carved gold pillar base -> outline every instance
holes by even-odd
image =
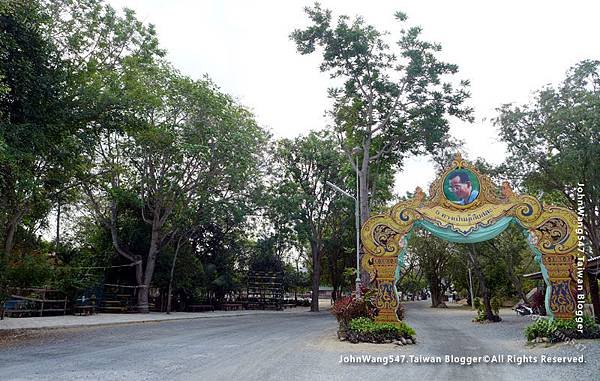
[[[372,280],[372,285],[376,287],[376,293],[374,297],[374,305],[380,311],[375,318],[375,322],[399,322],[396,314],[396,310],[399,304],[397,292],[395,286],[395,274],[397,263],[397,256],[386,256],[384,257],[373,257],[373,265],[375,276]]]
[[[570,253],[566,254],[543,254],[542,261],[547,270],[551,288],[549,299],[549,306],[555,318],[564,319],[568,319],[574,316],[576,308],[576,301],[572,289],[573,284],[574,258],[573,254]]]

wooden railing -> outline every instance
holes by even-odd
[[[4,302],[2,313],[2,319],[5,315],[9,316],[16,315],[22,316],[25,315],[30,316],[35,314],[41,316],[45,313],[52,312],[62,312],[65,316],[67,309],[68,300],[66,296],[59,298],[63,295],[61,291],[45,288],[15,288],[10,291],[10,298]]]

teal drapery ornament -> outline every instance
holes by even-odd
[[[405,255],[408,247],[408,242],[413,233],[416,228],[424,229],[437,237],[450,242],[466,244],[469,243],[476,243],[486,241],[494,238],[505,231],[512,222],[525,230],[523,232],[526,237],[529,248],[534,253],[536,262],[539,264],[546,287],[545,306],[548,315],[553,319],[553,314],[550,308],[550,298],[551,288],[547,270],[542,262],[542,254],[535,246],[532,242],[531,234],[525,229],[521,225],[518,220],[513,217],[503,217],[491,226],[485,227],[481,227],[471,232],[466,236],[447,228],[440,227],[426,220],[420,220],[415,222],[412,229],[403,237],[403,242],[402,249],[398,256],[398,262],[395,274],[396,283],[400,277],[401,268],[404,266]]]

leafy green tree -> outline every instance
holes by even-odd
[[[220,92],[209,81],[193,81],[179,74],[166,65],[147,66],[135,64],[125,68],[125,93],[134,101],[133,127],[123,134],[108,133],[91,154],[98,158],[99,164],[95,171],[107,173],[106,180],[97,182],[97,186],[86,190],[90,205],[98,218],[111,232],[114,247],[120,255],[136,264],[136,281],[140,289],[138,293],[138,310],[148,312],[148,289],[152,281],[157,258],[166,241],[172,238],[178,231],[174,216],[193,205],[203,209],[209,201],[220,201],[224,207],[241,200],[252,190],[263,144],[267,136],[253,121],[251,114]],[[124,191],[137,193],[143,221],[149,225],[151,234],[147,253],[133,252],[123,245],[118,230],[118,212],[116,195]],[[109,204],[103,204],[102,199],[107,199]]]
[[[417,294],[427,288],[427,281],[423,277],[423,273],[419,268],[408,269],[408,270],[402,274],[403,276],[397,284],[397,288],[399,292],[405,295],[410,294],[412,295],[412,300],[414,300]]]
[[[600,108],[600,61],[592,60],[585,60],[572,67],[561,84],[555,87],[549,86],[537,92],[534,99],[527,105],[505,105],[500,108],[496,124],[500,129],[500,137],[507,145],[509,155],[505,164],[507,172],[516,183],[530,193],[545,192],[545,198],[565,205],[583,214],[583,224],[591,251],[590,256],[600,256],[600,161],[600,123],[597,118]],[[600,316],[600,298],[598,294],[598,280],[590,282],[591,292],[596,316]],[[579,198],[577,190],[582,183],[583,193]]]
[[[411,252],[417,257],[419,265],[418,266],[427,281],[431,295],[432,307],[438,307],[443,304],[443,296],[451,287],[452,283],[450,267],[454,266],[454,260],[457,250],[452,244],[436,237],[425,231],[417,231],[411,239],[410,246]]]
[[[170,313],[172,309],[173,298],[182,300],[186,302],[192,300],[199,289],[203,286],[204,267],[199,258],[195,253],[190,244],[193,241],[186,239],[188,235],[182,235],[176,240],[172,241],[169,245],[165,245],[157,261],[156,273],[153,280],[153,286],[161,289],[161,295],[166,295],[166,312]]]
[[[300,270],[289,263],[286,263],[284,267],[284,276],[283,283],[285,292],[294,292],[294,299],[296,303],[298,301],[297,294],[306,290],[310,287],[310,281],[308,273]]]
[[[337,150],[335,142],[327,132],[311,132],[305,137],[300,137],[293,140],[283,139],[278,142],[275,158],[275,172],[274,188],[279,196],[288,203],[285,209],[294,212],[287,215],[301,242],[308,242],[310,249],[310,259],[312,266],[312,292],[311,311],[318,311],[318,293],[321,276],[321,261],[323,257],[326,234],[337,196],[332,188],[326,184],[327,181],[339,184],[343,182],[340,175],[343,162],[343,158]]]
[[[52,41],[48,40],[43,28],[49,19],[37,2],[7,1],[0,4],[0,76],[3,90],[0,96],[0,140],[2,147],[0,154],[0,219],[3,230],[3,252],[5,257],[9,257],[15,245],[15,238],[19,228],[32,228],[45,218],[51,206],[50,201],[69,182],[69,176],[76,167],[79,149],[73,139],[74,127],[69,121],[70,110],[66,105],[66,76],[63,64]]]
[[[513,288],[515,291],[525,303],[528,303],[527,295],[527,291],[524,287],[521,275],[525,274],[521,271],[523,259],[528,257],[531,258],[535,255],[529,250],[521,229],[513,225],[499,236],[492,240],[485,242],[496,256],[493,256],[501,259],[505,266],[507,282],[505,288],[509,291],[504,294],[510,294]]]
[[[403,28],[394,47],[388,44],[387,33],[381,32],[358,17],[352,20],[347,16],[340,16],[334,24],[330,10],[322,9],[318,3],[305,10],[311,23],[307,28],[295,30],[291,35],[300,54],[310,54],[320,47],[322,55],[321,72],[327,72],[340,85],[329,88],[329,94],[334,103],[331,113],[335,123],[334,129],[341,145],[351,165],[359,171],[360,185],[361,221],[369,219],[370,205],[369,191],[375,195],[374,184],[370,179],[374,167],[388,168],[401,165],[405,155],[436,150],[448,131],[448,115],[470,120],[471,109],[462,105],[469,95],[467,89],[468,81],[461,81],[456,88],[448,77],[458,72],[458,66],[437,59],[441,45],[424,41],[420,37],[421,29],[417,27]],[[358,169],[351,152],[355,146],[360,147]],[[401,24],[406,20],[406,15],[400,12],[394,15]]]
[[[325,234],[324,251],[322,264],[323,272],[323,282],[332,286],[332,292],[333,300],[335,301],[343,289],[349,290],[354,287],[356,275],[356,234],[354,208],[354,202],[350,198],[342,196],[338,194],[331,216],[331,221]],[[353,277],[345,275],[349,268],[354,270]]]
[[[158,49],[153,27],[147,27],[135,19],[133,12],[126,10],[124,18],[101,0],[72,1],[68,0],[53,0],[25,1],[12,0],[0,2],[0,221],[2,225],[3,241],[2,269],[10,265],[9,259],[16,246],[20,255],[35,255],[34,251],[48,254],[48,250],[37,240],[29,239],[44,224],[53,205],[58,205],[57,232],[60,224],[61,205],[75,201],[79,186],[89,180],[90,163],[85,161],[84,148],[95,145],[94,137],[99,128],[98,119],[126,108],[116,86],[111,86],[120,75],[123,62],[133,57],[143,63],[163,54]],[[80,271],[70,270],[69,265],[85,265],[89,256],[75,248],[67,251],[80,253],[83,258],[61,258],[67,248],[61,247],[58,234],[54,251],[59,257],[57,274],[62,274],[59,280],[66,288],[76,285],[83,287]],[[30,247],[31,242],[37,242],[38,247]],[[11,280],[4,279],[2,285]]]

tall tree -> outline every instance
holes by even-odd
[[[252,190],[251,182],[256,174],[261,150],[266,137],[247,111],[233,102],[229,97],[221,93],[208,81],[192,81],[164,65],[153,66],[135,65],[126,69],[124,83],[127,95],[136,101],[131,119],[136,127],[123,134],[109,133],[92,154],[98,159],[99,165],[95,170],[107,172],[106,181],[97,183],[96,191],[88,187],[87,193],[90,204],[101,222],[110,230],[114,246],[119,254],[136,264],[136,279],[138,286],[138,310],[148,312],[148,292],[153,276],[157,258],[164,244],[178,232],[178,226],[173,223],[174,215],[193,205],[202,208],[208,206],[201,201],[218,200],[225,205],[242,198]],[[125,191],[137,192],[143,221],[149,225],[151,234],[147,253],[134,253],[122,244],[118,226],[118,194]],[[103,207],[100,197],[108,201],[107,207]]]
[[[288,216],[298,235],[299,239],[309,244],[311,252],[312,274],[312,292],[311,311],[319,311],[318,299],[321,274],[321,262],[323,255],[326,233],[333,212],[332,207],[337,196],[332,188],[326,184],[327,181],[338,184],[342,183],[340,176],[343,159],[338,150],[335,142],[327,132],[311,132],[305,137],[300,137],[293,140],[284,139],[279,141],[275,155],[276,177],[274,186],[277,192],[290,205],[286,209],[295,211]]]
[[[432,307],[436,308],[443,305],[443,297],[446,291],[450,288],[452,281],[450,267],[454,265],[453,258],[456,254],[456,250],[451,243],[447,242],[435,237],[426,231],[417,231],[411,240],[411,252],[418,258],[419,268],[423,273],[428,283],[431,294],[431,299]]]
[[[318,3],[305,10],[311,23],[305,30],[294,30],[291,36],[300,54],[310,54],[320,47],[322,51],[321,71],[326,72],[340,85],[329,88],[329,94],[333,101],[331,112],[337,137],[350,163],[359,174],[360,182],[360,212],[362,221],[367,221],[370,211],[370,195],[375,193],[370,177],[373,173],[373,167],[381,166],[385,168],[401,166],[405,155],[435,150],[448,131],[448,115],[470,120],[471,109],[462,105],[468,97],[468,81],[460,81],[456,87],[447,76],[457,73],[459,67],[437,59],[441,45],[424,41],[420,37],[421,29],[417,27],[402,28],[398,40],[393,48],[388,44],[387,34],[379,31],[359,17],[352,20],[347,16],[340,16],[334,25],[330,9],[322,9]],[[360,147],[358,167],[352,152],[354,146]],[[406,19],[406,15],[398,11],[394,16],[402,24]]]
[[[523,258],[528,256],[533,258],[533,253],[531,253],[523,236],[521,229],[514,226],[513,225],[499,236],[492,240],[486,242],[497,256],[497,259],[502,259],[505,263],[508,278],[515,290],[524,302],[528,304],[527,292],[524,288],[521,276],[518,272]]]
[[[353,285],[356,275],[352,278],[352,282],[348,283],[348,270],[356,268],[356,247],[354,203],[350,198],[339,195],[335,202],[326,233],[325,233],[324,256],[323,264],[327,271],[323,274],[332,287],[332,298],[335,301],[344,287]]]
[[[15,235],[24,220],[30,226],[44,219],[50,208],[49,198],[56,194],[69,180],[68,173],[72,172],[77,150],[71,138],[73,131],[68,119],[70,111],[65,105],[66,92],[64,68],[52,41],[48,40],[44,32],[44,25],[48,20],[38,2],[7,1],[0,4],[0,76],[4,90],[0,98],[0,141],[4,144],[0,154],[0,209],[3,232],[3,251],[5,256],[9,256],[15,244]]]
[[[568,72],[564,81],[556,87],[549,86],[537,92],[535,98],[527,105],[505,105],[500,108],[496,124],[500,129],[500,137],[507,145],[509,154],[505,163],[508,174],[521,186],[531,193],[546,192],[546,196],[562,203],[581,215],[592,257],[600,256],[600,160],[600,122],[597,117],[600,112],[600,61],[585,60],[572,67]],[[600,299],[597,280],[593,279],[590,283],[593,303],[596,316],[600,316]],[[577,190],[582,183],[583,193],[578,195]]]
[[[60,204],[69,198],[65,194],[75,190],[89,167],[84,164],[84,147],[94,144],[90,131],[98,127],[95,122],[99,115],[124,107],[110,89],[110,83],[117,76],[124,60],[130,57],[148,60],[162,53],[158,49],[153,28],[147,27],[135,19],[133,12],[127,10],[122,17],[100,0],[71,1],[67,0],[55,0],[23,1],[12,0],[0,3],[0,76],[4,90],[0,98],[0,139],[5,147],[0,158],[2,195],[2,218],[4,225],[4,253],[8,256],[15,244],[15,235],[20,227],[32,228],[44,222],[53,204]]]

